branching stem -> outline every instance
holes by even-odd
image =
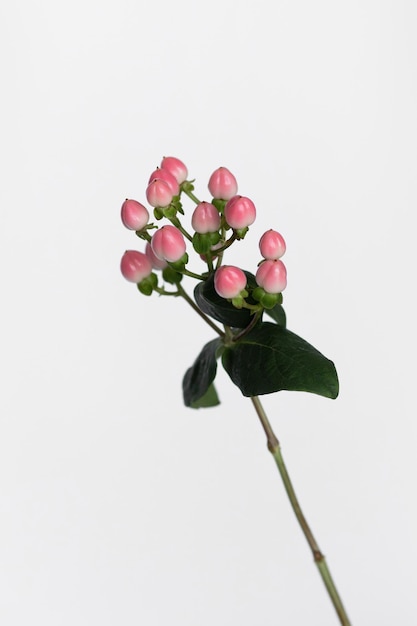
[[[197,313],[219,336],[223,338],[225,334],[210,318],[203,313],[184,289],[179,283],[177,286],[179,295],[181,295],[187,302]]]

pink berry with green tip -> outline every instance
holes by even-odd
[[[234,266],[229,266],[225,265],[217,269],[214,276],[214,286],[217,293],[220,297],[228,299],[236,298],[245,288],[247,283],[247,279],[245,274],[241,269]]]
[[[172,200],[174,195],[168,183],[160,178],[153,178],[149,184],[146,190],[146,194],[147,200],[151,206],[156,207],[165,207],[169,206]]]
[[[139,283],[150,275],[152,271],[152,265],[150,260],[145,254],[135,250],[127,250],[122,257],[120,266],[121,272],[125,279],[136,284]]]
[[[204,201],[198,204],[193,213],[191,222],[194,230],[198,233],[203,234],[216,232],[220,227],[220,222],[221,220],[219,212],[213,204]]]
[[[131,230],[139,231],[146,227],[149,220],[149,212],[142,204],[134,200],[126,199],[122,205],[121,210],[121,219],[125,227]]]
[[[161,168],[167,171],[174,176],[179,185],[186,180],[188,175],[188,170],[184,163],[175,157],[163,157],[161,164]]]
[[[151,243],[152,250],[158,259],[170,262],[175,262],[181,259],[186,250],[186,246],[184,238],[179,229],[171,225],[166,225],[156,231],[152,238]]]
[[[280,260],[265,260],[260,265],[256,273],[256,283],[268,293],[273,294],[281,293],[285,288],[287,284],[287,274],[285,264]]]
[[[229,226],[235,230],[243,229],[251,225],[256,220],[256,209],[254,203],[247,197],[236,195],[227,202],[224,209],[224,213],[226,221],[229,225]]]
[[[261,254],[265,259],[272,260],[278,259],[282,257],[285,253],[286,249],[286,244],[284,239],[281,234],[271,229],[264,233],[260,239],[259,243],[259,247]]]
[[[208,187],[210,192],[215,199],[219,199],[228,200],[237,194],[237,190],[238,188],[236,179],[232,173],[225,167],[220,167],[213,172],[209,180]]]

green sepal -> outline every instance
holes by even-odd
[[[176,284],[180,283],[184,275],[179,272],[178,272],[169,266],[167,266],[167,267],[163,269],[162,274],[164,281],[165,281],[171,284]]]
[[[304,391],[330,398],[336,398],[339,391],[338,377],[334,364],[310,344],[300,337],[279,325],[263,321],[234,345],[225,347],[222,357],[222,364],[231,379],[239,388],[244,396],[251,396],[267,394],[283,390]]]
[[[171,206],[172,204],[178,212],[183,215],[184,215],[184,212],[181,201],[180,200],[180,196],[174,196],[171,202]]]
[[[170,220],[173,220],[176,216],[177,210],[177,206],[176,208],[175,204],[172,203],[168,206],[163,208],[162,210],[164,217],[165,217]]]
[[[138,289],[143,295],[150,296],[158,283],[158,279],[155,273],[151,273],[148,277],[144,279],[139,283],[137,285]]]
[[[226,200],[218,199],[212,199],[211,203],[212,203],[219,212],[219,213],[223,214],[224,210],[224,208],[227,202]]]
[[[196,403],[204,398],[204,403],[199,406],[213,406],[219,403],[217,394],[213,395],[213,392],[208,393],[211,386],[215,378],[217,370],[217,351],[221,344],[221,338],[216,338],[205,345],[192,366],[187,370],[183,379],[183,396],[185,405],[191,407]],[[211,399],[216,400],[215,404],[206,404]]]
[[[265,292],[260,301],[261,304],[264,308],[269,310],[274,308],[278,301],[278,294],[272,294]]]
[[[212,244],[211,244],[210,240],[207,236],[207,234],[196,233],[193,234],[192,244],[195,250],[199,254],[207,254],[210,250]]]
[[[246,228],[238,229],[234,229],[234,232],[238,240],[244,239],[249,229],[249,227],[244,227]]]
[[[185,192],[193,192],[194,190],[194,185],[191,183],[193,183],[195,179],[189,181],[187,180],[182,182],[180,186],[180,189]]]

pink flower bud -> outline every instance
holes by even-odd
[[[174,195],[172,191],[167,182],[159,178],[154,178],[149,184],[146,190],[146,196],[148,201],[151,206],[156,207],[164,207],[168,206],[171,202]]]
[[[157,169],[153,171],[149,179],[148,184],[152,182],[152,180],[156,178],[165,181],[171,189],[173,195],[176,196],[180,193],[179,185],[176,178],[166,169],[157,168]]]
[[[256,275],[256,283],[268,293],[273,294],[281,293],[285,288],[287,284],[287,274],[285,264],[280,260],[264,260],[258,268]]]
[[[227,222],[234,230],[243,229],[251,225],[255,221],[256,215],[256,209],[254,203],[249,198],[237,195],[230,199],[225,206],[224,213]]]
[[[237,188],[238,190],[237,182],[233,174],[225,167],[221,167],[213,172],[209,180],[208,187],[210,192],[215,199],[219,199],[228,200],[237,194]]]
[[[214,286],[217,293],[221,298],[231,299],[238,296],[246,286],[247,280],[246,276],[242,270],[234,266],[228,266],[224,265],[217,269],[214,276]]]
[[[151,262],[153,268],[155,269],[159,269],[161,270],[166,268],[168,263],[164,260],[159,259],[154,253],[152,249],[151,245],[148,241],[146,244],[145,253]]]
[[[151,246],[154,253],[159,259],[171,262],[176,262],[183,256],[186,250],[186,246],[184,238],[181,232],[174,226],[170,225],[166,225],[156,231],[151,240]]]
[[[174,176],[178,183],[180,184],[186,180],[188,175],[187,169],[183,162],[175,157],[163,157],[161,164],[161,168],[167,171]]]
[[[263,234],[259,242],[259,246],[261,254],[264,258],[269,260],[273,260],[281,258],[284,254],[286,250],[286,246],[285,241],[281,234],[274,230],[270,229]]]
[[[139,283],[150,275],[152,271],[152,265],[149,259],[145,254],[135,250],[127,250],[122,257],[120,266],[122,274],[126,280],[135,283]]]
[[[141,204],[134,200],[126,199],[122,205],[121,210],[121,218],[125,227],[131,230],[140,231],[146,226],[149,220],[149,211]]]
[[[213,204],[204,201],[198,204],[193,213],[191,222],[194,230],[198,233],[202,234],[216,232],[220,227],[220,223],[221,219],[218,211]]]

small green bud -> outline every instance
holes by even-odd
[[[263,297],[265,293],[264,289],[260,287],[256,287],[252,292],[251,294],[254,300],[258,301],[256,302],[261,302],[262,298]]]

